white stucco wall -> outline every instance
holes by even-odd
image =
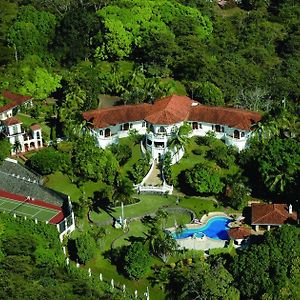
[[[129,135],[129,131],[134,129],[138,131],[139,134],[146,135],[146,139],[152,141],[152,145],[146,144],[147,151],[151,153],[152,157],[156,159],[168,152],[167,142],[173,132],[185,123],[181,122],[172,125],[154,124],[147,123],[141,119],[141,121],[129,122],[129,130],[121,130],[123,123],[108,127],[111,133],[111,136],[105,137],[105,128],[91,130],[97,139],[98,146],[104,148],[114,143],[118,143],[120,138],[126,137]],[[240,152],[242,150],[247,146],[247,140],[250,135],[249,131],[241,130],[236,128],[232,128],[225,125],[208,123],[204,122],[188,121],[192,127],[193,122],[198,123],[198,129],[193,129],[191,135],[192,136],[203,136],[210,131],[213,131],[218,139],[224,140],[227,145],[236,146]],[[180,150],[172,159],[172,163],[175,163],[180,160],[184,153]],[[240,134],[240,139],[234,138],[234,134],[235,130],[238,130]],[[215,125],[220,125],[221,132],[215,132]],[[155,143],[163,143],[162,147],[154,147]],[[161,132],[161,127],[165,128],[165,133]],[[242,131],[244,135],[242,138]]]
[[[1,113],[0,114],[0,120],[5,120],[13,116],[13,112],[12,109],[10,109]]]

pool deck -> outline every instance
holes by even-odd
[[[191,237],[177,240],[180,249],[185,249],[183,248],[197,250],[202,250],[204,251],[215,248],[224,248],[227,241],[223,240],[215,240],[207,237],[201,238],[196,238]]]

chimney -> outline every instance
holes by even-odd
[[[292,205],[290,204],[288,208],[288,213],[291,214],[292,214]]]

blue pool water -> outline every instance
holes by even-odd
[[[229,228],[228,225],[232,220],[230,218],[224,217],[214,217],[210,219],[209,219],[205,226],[200,226],[197,228],[188,229],[184,229],[181,233],[178,234],[174,233],[171,235],[176,239],[181,239],[196,236],[194,237],[200,238],[204,236],[204,235],[210,238],[220,240],[227,240],[229,239],[228,232],[227,232]]]

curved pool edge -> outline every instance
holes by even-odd
[[[201,223],[203,224],[201,225],[206,225],[203,223],[207,223],[211,218],[216,217],[223,217],[230,218],[226,213],[222,212],[210,212],[207,214],[205,214],[201,217],[200,222]]]
[[[221,218],[232,219],[226,213],[220,212],[212,212],[202,216],[199,223],[191,224],[187,224],[185,225],[186,229],[195,229],[204,228],[208,225],[209,221],[215,218]],[[229,239],[216,239],[211,237],[204,233],[206,237],[202,238],[198,237],[192,237],[180,238],[176,238],[175,237],[176,241],[183,240],[188,240],[192,239],[200,241],[207,239],[214,241],[221,241],[219,240],[225,241]],[[171,227],[164,229],[167,231],[171,233],[172,234],[176,231],[177,227]]]

